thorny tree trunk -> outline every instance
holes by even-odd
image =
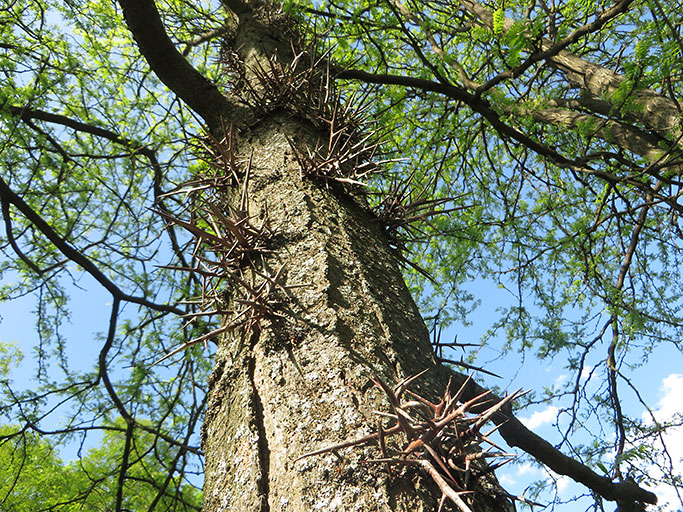
[[[376,447],[349,450],[296,460],[308,452],[375,431],[379,418],[373,411],[387,409],[385,394],[369,380],[377,377],[390,384],[429,368],[418,384],[431,400],[445,390],[448,373],[435,363],[425,326],[408,291],[379,223],[362,202],[337,184],[306,179],[294,153],[305,154],[328,137],[304,118],[272,108],[247,129],[235,130],[234,150],[242,157],[241,183],[247,182],[246,195],[235,189],[231,207],[248,210],[253,225],[266,221],[271,233],[267,252],[257,255],[258,265],[244,271],[257,286],[267,274],[280,276],[269,299],[278,298],[275,306],[256,327],[233,330],[223,338],[218,348],[203,432],[205,458],[205,511],[410,510],[436,510],[440,493],[430,479],[421,477],[414,468],[395,468],[390,478],[384,466],[364,464],[360,460],[382,457]],[[254,90],[262,86],[252,73],[269,69],[273,54],[285,54],[265,35],[263,26],[243,14],[232,47],[242,66],[243,77]],[[507,499],[481,489],[475,498],[475,510],[514,510]],[[243,291],[237,286],[228,300],[235,309]]]
[[[273,114],[246,135],[239,146],[241,154],[253,154],[248,191],[250,214],[257,218],[267,216],[274,236],[266,266],[273,272],[286,264],[284,286],[304,285],[280,294],[282,318],[264,322],[254,333],[238,331],[224,338],[217,352],[210,402],[204,425],[203,445],[206,456],[205,510],[275,511],[326,510],[435,510],[439,493],[424,479],[420,480],[409,470],[391,479],[382,466],[359,463],[361,458],[380,458],[378,451],[342,451],[343,460],[331,453],[294,462],[306,452],[349,438],[357,438],[376,428],[378,418],[372,410],[387,410],[383,394],[368,378],[379,377],[389,384],[427,368],[431,369],[421,381],[438,393],[445,388],[444,372],[438,369],[433,358],[427,332],[376,220],[347,194],[303,180],[286,137],[303,142],[306,125]],[[481,495],[478,510],[506,510],[506,504]]]

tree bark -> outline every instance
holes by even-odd
[[[517,115],[530,115],[538,122],[574,130],[578,128],[587,130],[594,136],[623,148],[633,153],[644,157],[651,162],[658,162],[667,152],[658,145],[664,141],[655,135],[646,132],[628,124],[588,114],[562,107],[562,103],[555,100],[548,100],[545,105],[533,106],[522,103],[515,104],[505,110]],[[573,105],[573,102],[564,102],[569,105]]]
[[[242,154],[253,154],[248,190],[250,214],[268,219],[273,235],[264,267],[273,271],[286,264],[283,287],[298,286],[279,293],[277,313],[253,330],[236,330],[223,339],[218,349],[210,400],[203,430],[203,444],[206,457],[205,511],[335,510],[436,510],[439,494],[429,479],[420,477],[413,468],[398,471],[390,478],[383,466],[361,463],[361,459],[380,458],[379,448],[341,450],[340,457],[331,453],[295,461],[307,452],[375,431],[379,418],[373,410],[389,411],[383,394],[369,379],[378,377],[390,384],[426,369],[431,370],[416,384],[433,399],[444,390],[447,376],[433,358],[427,330],[406,287],[377,219],[357,200],[341,190],[302,180],[287,138],[313,146],[316,136],[303,122],[274,114],[242,137],[239,146]],[[482,492],[477,495],[474,510],[513,510],[509,501]]]

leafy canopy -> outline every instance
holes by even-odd
[[[481,344],[512,355],[562,361],[571,378],[534,395],[530,402],[555,402],[565,409],[561,443],[580,459],[614,476],[674,483],[681,480],[661,447],[663,426],[639,419],[640,407],[626,407],[623,394],[642,400],[632,378],[657,350],[681,351],[680,213],[682,40],[677,1],[622,1],[607,6],[579,0],[555,2],[462,2],[285,2],[283,7],[329,55],[347,97],[361,96],[382,125],[386,150],[404,158],[370,183],[376,205],[393,194],[415,208],[423,200],[442,199],[450,215],[421,216],[396,239],[405,256],[435,278],[432,283],[410,265],[405,274],[436,334],[441,327],[467,325],[476,307],[487,307],[472,289],[486,279],[509,293],[508,305],[491,313]],[[122,505],[124,487],[142,480],[150,485],[136,494],[155,503],[177,494],[185,474],[200,469],[197,427],[203,408],[210,364],[207,355],[195,350],[177,362],[150,367],[165,351],[212,328],[204,322],[185,324],[177,315],[196,312],[196,304],[181,301],[199,295],[202,283],[165,265],[189,266],[193,255],[191,242],[156,212],[182,212],[182,198],[164,195],[192,176],[201,165],[195,145],[201,128],[191,112],[151,74],[113,2],[67,0],[18,2],[0,12],[0,160],[4,230],[0,243],[1,301],[33,297],[37,337],[31,386],[2,380],[4,421],[2,450],[18,461],[7,496],[28,486],[63,490],[48,499],[70,496],[80,504],[101,495]],[[228,87],[218,59],[227,17],[218,2],[157,1],[168,34],[191,63],[213,81]],[[79,325],[83,306],[69,300],[86,275],[112,295],[111,314],[92,341],[64,335],[70,324]],[[54,445],[31,432],[57,435],[60,442],[71,442],[97,430],[113,448],[92,451],[78,463],[62,464],[54,454]],[[78,360],[78,342],[98,345],[91,361]],[[570,436],[579,424],[589,425],[588,440],[569,443]],[[119,466],[115,490],[99,470]],[[196,503],[196,491],[183,489],[179,503]],[[37,459],[53,470],[26,476]],[[663,474],[647,470],[648,459],[664,467]],[[588,385],[587,372],[601,384]],[[12,351],[0,358],[4,369]],[[143,438],[154,450],[140,449]]]

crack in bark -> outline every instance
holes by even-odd
[[[259,336],[257,329],[252,335],[252,354],[249,359],[248,370],[249,381],[251,386],[252,416],[256,428],[258,448],[258,457],[260,476],[257,486],[260,499],[260,504],[259,508],[260,512],[270,512],[269,498],[270,486],[270,451],[266,434],[264,419],[263,405],[255,380],[256,357],[253,353],[253,348]]]

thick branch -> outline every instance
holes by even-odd
[[[577,482],[581,483],[607,500],[623,502],[642,502],[652,504],[657,504],[657,498],[655,494],[639,487],[634,481],[614,482],[608,478],[599,475],[579,461],[567,456],[544,439],[532,432],[513,415],[510,405],[506,405],[503,410],[492,417],[493,421],[500,426],[499,430],[503,438],[510,446],[517,447],[535,458],[556,473],[567,476]],[[470,379],[465,389],[462,400],[468,400],[488,391]],[[455,379],[454,386],[461,386],[469,379],[465,375],[454,372]],[[489,395],[493,401],[499,402],[501,399],[493,395]]]
[[[221,93],[218,88],[198,71],[182,56],[168,36],[164,27],[159,13],[153,0],[119,0],[126,23],[143,55],[153,71],[165,85],[169,87],[174,93],[203,119],[214,133],[220,133],[222,124],[229,124],[235,115],[236,109]]]
[[[566,74],[570,81],[589,92],[593,96],[597,98],[610,98],[624,81],[625,77],[609,69],[585,60],[564,49],[554,54],[553,50],[557,46],[550,40],[544,37],[541,41],[541,50],[549,54],[548,61]],[[681,134],[681,117],[675,102],[653,91],[647,90],[633,91],[633,103],[642,108],[633,110],[629,114],[654,130],[662,137],[675,139]],[[476,17],[489,28],[493,28],[493,16],[490,10],[474,0],[459,0],[464,8]],[[511,18],[505,18],[503,26],[506,31],[516,23]]]
[[[588,62],[567,51],[563,51],[551,59],[552,63],[565,72],[570,81],[589,91],[595,98],[610,98],[625,80],[623,76],[608,69]],[[648,90],[638,90],[632,92],[632,100],[634,105],[641,108],[630,109],[628,115],[654,130],[661,136],[668,139],[675,140],[681,135],[681,117],[675,103],[670,99]]]
[[[651,162],[657,162],[666,151],[659,147],[660,138],[630,125],[586,114],[565,108],[556,107],[561,103],[550,101],[547,108],[528,107],[523,104],[515,104],[508,109],[518,115],[530,115],[539,122],[556,126],[574,129],[588,126],[593,127],[592,135],[614,144],[635,154],[645,157]]]

